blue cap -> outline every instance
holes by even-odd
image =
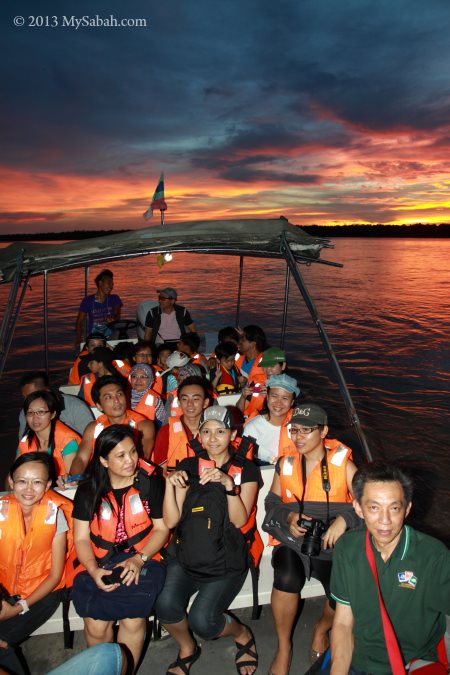
[[[295,379],[284,373],[280,374],[271,376],[266,382],[266,388],[279,388],[291,393],[295,394],[296,398],[300,395],[300,390]]]

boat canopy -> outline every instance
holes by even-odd
[[[22,275],[29,276],[124,258],[130,258],[154,253],[185,252],[221,254],[257,257],[284,258],[283,247],[286,241],[297,263],[328,262],[320,260],[320,249],[333,247],[328,239],[311,236],[299,227],[288,222],[285,217],[277,219],[246,219],[193,221],[160,225],[118,234],[112,234],[64,243],[45,243],[39,244],[16,242],[0,251],[0,282],[12,281],[17,270],[18,257],[22,258]]]

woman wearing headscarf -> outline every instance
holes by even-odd
[[[132,367],[129,377],[131,388],[131,409],[142,414],[148,419],[154,422],[158,428],[166,422],[166,416],[164,404],[159,395],[152,387],[155,380],[155,376],[152,367],[145,363],[139,363]]]

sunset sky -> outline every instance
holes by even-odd
[[[108,1],[6,0],[1,5],[2,77],[0,180],[0,233],[61,231],[79,229],[140,228],[157,222],[142,219],[162,171],[165,175],[167,222],[207,218],[286,216],[294,224],[450,222],[450,74],[450,0],[154,0]],[[74,27],[62,25],[64,17],[110,18],[147,20],[147,27]],[[36,13],[59,26],[30,27]],[[16,16],[25,18],[25,26],[13,26]]]

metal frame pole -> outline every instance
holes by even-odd
[[[287,316],[289,296],[290,280],[290,269],[288,263],[286,266],[285,288],[284,295],[283,312],[281,333],[280,344],[280,348],[284,350],[286,328],[287,322]]]
[[[239,326],[240,312],[241,297],[243,277],[244,261],[244,257],[240,256],[239,278],[238,291],[237,303],[236,312],[235,326],[237,327]]]
[[[89,290],[89,277],[90,267],[86,265],[85,270],[85,276],[84,274],[85,282],[85,291],[84,296],[85,298],[88,294]],[[85,324],[85,335],[87,339],[88,331],[88,317],[86,313]]]
[[[335,373],[338,385],[344,400],[351,424],[355,427],[359,440],[368,460],[372,460],[372,455],[355,408],[340,366],[314,303],[307,289],[284,232],[282,235],[282,250],[293,277],[315,324],[327,355]]]
[[[45,370],[48,376],[49,372],[49,367],[48,344],[48,271],[44,270],[43,274],[44,280],[43,286],[44,300],[44,343],[45,365]]]

